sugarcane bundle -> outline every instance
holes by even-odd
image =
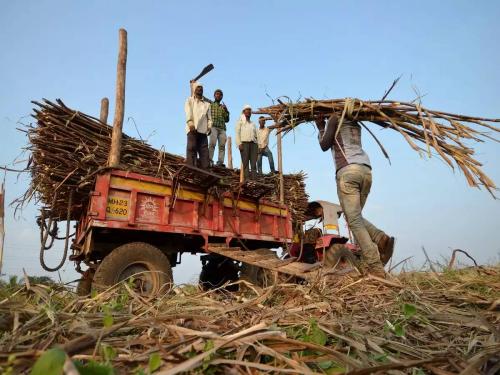
[[[500,342],[498,331],[500,323],[500,267],[474,267],[469,269],[438,272],[405,272],[388,280],[335,275],[312,284],[274,284],[264,289],[252,287],[230,295],[222,288],[206,292],[193,285],[175,286],[171,292],[154,300],[146,302],[124,282],[90,298],[79,298],[64,285],[37,285],[33,281],[25,287],[0,284],[1,301],[0,308],[0,368],[10,369],[4,373],[26,374],[39,358],[46,359],[55,350],[62,351],[62,361],[50,363],[61,368],[73,359],[82,373],[95,373],[96,361],[103,373],[142,373],[136,369],[150,368],[152,372],[164,374],[194,373],[340,374],[498,374]],[[112,327],[106,324],[112,316]]]
[[[272,128],[278,128],[278,132],[288,132],[298,125],[309,122],[313,122],[317,117],[328,117],[334,115],[339,118],[339,127],[344,121],[371,122],[379,126],[392,129],[400,133],[412,148],[423,156],[431,157],[433,149],[453,170],[455,163],[462,171],[470,186],[486,188],[492,195],[496,187],[494,183],[481,169],[482,164],[473,157],[474,149],[466,145],[466,141],[482,142],[487,139],[498,142],[495,136],[500,129],[492,123],[499,123],[500,119],[484,118],[454,114],[425,108],[419,103],[396,102],[391,100],[365,101],[354,98],[320,100],[308,99],[295,103],[291,101],[287,103],[280,100],[278,104],[260,109],[254,113],[269,115],[275,122]]]
[[[25,130],[30,141],[26,148],[31,154],[30,161],[27,167],[32,179],[28,191],[17,201],[20,205],[33,198],[51,209],[47,214],[57,219],[66,217],[69,192],[73,193],[72,219],[78,219],[85,208],[96,177],[101,172],[106,170],[111,140],[112,128],[93,117],[69,108],[59,99],[56,104],[45,99],[42,103],[32,102],[36,105],[33,116],[36,120],[35,124],[28,125]],[[135,139],[124,134],[123,138],[121,162],[118,168],[164,179],[171,179],[185,161],[182,157],[153,148],[144,141]],[[305,191],[304,173],[284,175],[285,183],[285,198],[294,218],[300,221],[307,206],[307,195]],[[222,177],[230,188],[234,190],[240,189],[239,171],[218,167],[213,171]],[[203,177],[195,173],[184,173],[179,178],[181,183],[197,186]],[[262,176],[262,182],[277,188],[279,184],[277,175]],[[263,197],[276,202],[276,191],[271,191]],[[246,189],[242,197],[254,198],[251,190]]]

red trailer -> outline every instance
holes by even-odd
[[[88,293],[92,284],[110,286],[133,275],[143,292],[156,293],[163,285],[173,282],[171,268],[180,263],[182,253],[205,253],[200,281],[207,285],[218,286],[227,281],[234,281],[245,272],[255,275],[256,266],[296,275],[312,270],[314,265],[304,263],[292,265],[290,260],[280,260],[269,248],[291,248],[294,237],[291,213],[286,205],[259,199],[244,198],[230,189],[222,189],[223,181],[216,174],[185,166],[179,167],[204,176],[201,183],[195,187],[179,183],[177,178],[161,179],[119,170],[114,170],[98,176],[85,213],[78,222],[76,236],[72,245],[73,255],[69,258],[77,263],[77,270],[81,271],[80,263],[85,263],[89,267],[80,283],[79,292]],[[317,238],[317,248],[327,249],[332,243],[346,243],[347,239],[337,234]],[[264,194],[273,188],[254,183],[242,185],[243,189],[261,189]],[[247,264],[242,272],[239,266],[240,261]]]

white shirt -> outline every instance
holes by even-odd
[[[239,146],[243,142],[253,142],[257,143],[257,130],[255,123],[246,119],[246,115],[242,114],[236,124],[236,145]]]
[[[258,147],[261,149],[268,147],[269,137],[271,130],[266,127],[262,128],[259,127],[257,131]]]
[[[186,123],[186,133],[189,133],[189,127],[194,126],[197,132],[204,134],[208,133],[212,126],[212,121],[210,107],[210,103],[199,99],[193,96],[192,96],[187,99],[185,103]]]

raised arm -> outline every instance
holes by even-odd
[[[325,128],[325,121],[323,117],[316,119],[316,124],[318,128],[319,132],[318,138],[320,146],[323,151],[327,151],[333,146],[335,139],[335,134],[337,129],[338,123],[338,116],[332,115],[329,119]]]

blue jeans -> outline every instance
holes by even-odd
[[[268,158],[270,168],[271,172],[276,172],[275,170],[273,156],[271,151],[267,145],[264,149],[259,149],[257,164],[258,173],[263,175],[262,168],[262,157],[264,156]]]

